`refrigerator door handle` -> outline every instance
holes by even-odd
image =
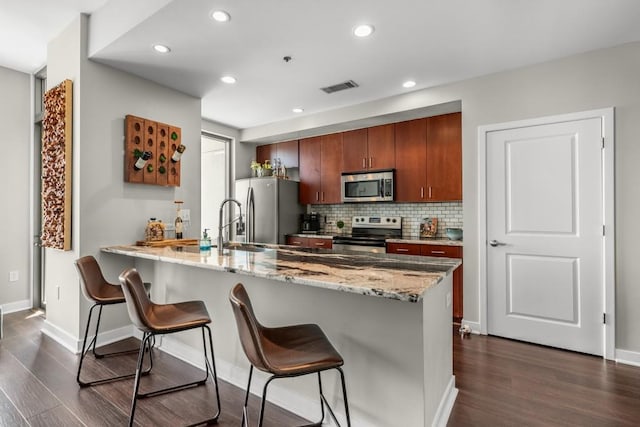
[[[254,233],[255,221],[254,223],[255,212],[255,208],[253,187],[249,187],[247,195],[246,212],[246,243],[252,242],[255,240]]]

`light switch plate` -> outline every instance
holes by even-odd
[[[9,280],[10,282],[14,282],[19,280],[19,271],[15,270],[9,272]]]

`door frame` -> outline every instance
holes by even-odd
[[[600,118],[602,122],[603,154],[603,215],[605,235],[603,241],[603,270],[602,285],[604,289],[604,303],[603,312],[606,313],[604,327],[603,354],[605,359],[613,360],[615,356],[615,227],[614,145],[615,139],[614,116],[614,107],[608,108],[501,123],[478,126],[478,172],[477,176],[478,188],[478,263],[480,333],[487,335],[487,315],[488,311],[487,290],[488,259],[487,254],[487,191],[486,187],[487,179],[487,134],[491,132],[516,128],[595,118]]]

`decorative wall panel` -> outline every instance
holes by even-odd
[[[42,131],[42,232],[41,238],[43,246],[56,249],[71,250],[71,244],[72,146],[72,80],[66,80],[57,86],[47,91],[44,96],[44,113]]]

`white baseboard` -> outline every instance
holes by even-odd
[[[455,376],[452,375],[450,380],[440,402],[433,421],[432,426],[435,427],[446,427],[447,423],[455,402],[459,390],[455,386]]]
[[[82,349],[82,339],[77,338],[46,320],[45,320],[43,324],[42,332],[60,344],[68,350],[76,354],[80,353]],[[122,340],[133,336],[133,331],[134,327],[131,325],[116,329],[99,333],[98,337],[97,346],[101,346]],[[91,341],[93,335],[87,336],[87,344]]]
[[[268,401],[282,408],[307,419],[314,420],[320,415],[319,402],[317,398],[310,399],[279,385],[276,379],[269,387]],[[178,341],[168,336],[163,336],[160,350],[200,369],[204,369],[204,363],[202,350],[197,350]],[[218,378],[245,390],[248,380],[249,364],[245,370],[222,360],[216,358],[216,365]],[[251,393],[260,397],[268,376],[255,369],[252,381]],[[343,413],[342,398],[333,410],[343,426],[347,423]],[[363,421],[357,424],[362,427],[377,427],[374,425]],[[322,425],[333,426],[333,422]]]
[[[9,303],[2,304],[2,313],[7,314],[16,312],[30,309],[32,308],[32,304],[30,300],[20,300],[22,301],[17,301]]]
[[[473,334],[477,334],[477,335],[481,334],[481,326],[479,322],[473,322],[463,319],[461,323],[462,326],[466,325],[470,327]]]
[[[65,348],[71,352],[75,354],[79,352],[78,348],[79,344],[79,340],[74,336],[45,319],[41,332],[48,336],[60,344]]]
[[[615,354],[615,362],[629,365],[638,366],[640,367],[640,352],[636,352],[627,350],[616,349]]]

